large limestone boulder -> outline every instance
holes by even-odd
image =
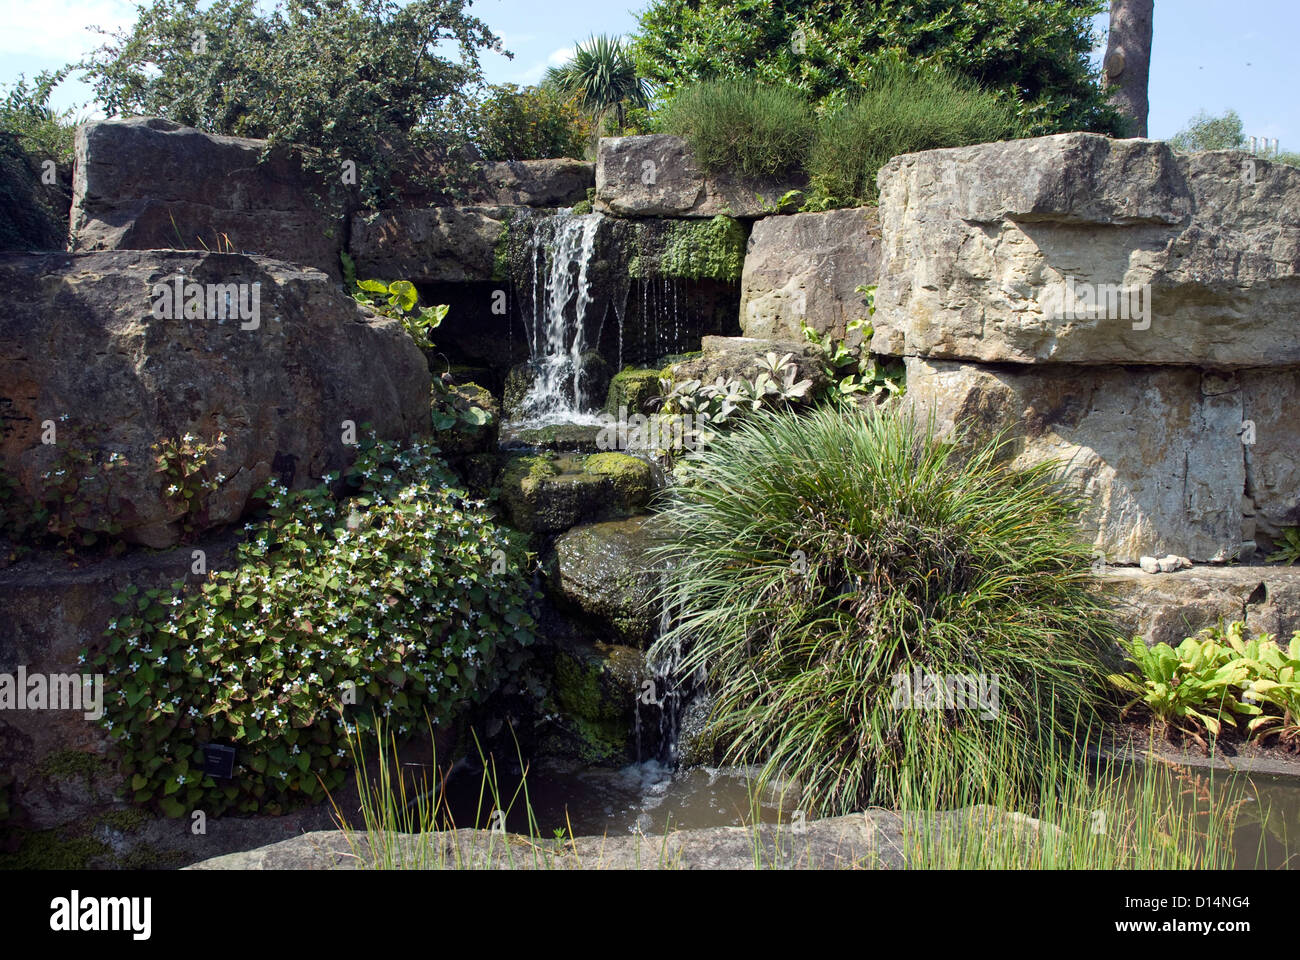
[[[1150,575],[1133,568],[1108,568],[1101,580],[1106,593],[1114,599],[1117,617],[1131,636],[1142,636],[1149,643],[1165,642],[1173,646],[1201,630],[1225,622],[1244,620],[1251,633],[1268,632],[1285,641],[1300,627],[1300,569],[1272,566],[1230,566],[1199,566],[1189,570]]]
[[[1275,539],[1287,528],[1300,526],[1300,416],[1300,369],[1256,369],[1242,372],[1243,440],[1246,462],[1248,509],[1252,512],[1257,531]]]
[[[767,217],[756,222],[749,239],[741,282],[741,328],[746,337],[802,341],[801,320],[821,333],[845,339],[849,323],[868,314],[863,295],[855,288],[877,282],[880,265],[880,228],[877,208],[871,207]]]
[[[397,209],[355,214],[352,219],[349,249],[359,278],[403,279],[425,283],[501,280],[502,261],[511,215],[511,209],[490,207],[432,207],[420,209]]]
[[[879,173],[883,252],[873,346],[875,352],[943,359],[1013,362],[1187,364],[1217,367],[1300,365],[1300,169],[1234,152],[1176,155],[1160,140],[1118,140],[1080,133],[895,156]]]
[[[568,207],[587,199],[587,191],[595,187],[595,164],[573,159],[543,159],[524,161],[505,161],[485,163],[482,168],[482,184],[479,188],[484,202],[505,205],[519,205],[544,208]]]
[[[274,474],[292,486],[310,485],[354,459],[342,422],[369,423],[382,438],[406,438],[430,430],[430,378],[425,357],[397,322],[377,316],[352,301],[322,272],[268,259],[238,255],[155,251],[118,251],[86,254],[0,254],[0,287],[8,291],[6,311],[0,316],[0,467],[28,498],[38,496],[78,450],[89,455],[94,466],[76,498],[87,508],[77,524],[91,528],[111,518],[125,539],[158,548],[176,543],[184,523],[197,531],[240,519],[252,491]],[[225,437],[213,450],[203,478],[215,484],[190,503],[165,493],[166,479],[156,470],[152,444],[189,435],[207,443]],[[201,317],[163,320],[162,289],[180,281],[219,295],[205,299]],[[222,303],[252,307],[254,292],[259,299],[251,320],[218,317]]]
[[[712,217],[719,214],[740,218],[755,218],[774,212],[778,201],[789,191],[802,186],[802,182],[787,180],[746,181],[732,176],[706,174],[699,167],[687,142],[680,137],[665,135],[643,135],[600,139],[596,162],[596,210],[627,217]]]
[[[77,130],[73,186],[72,230],[74,250],[154,249],[223,250],[266,256],[312,266],[338,277],[342,219],[324,208],[313,178],[304,172],[298,159],[289,151],[275,150],[263,159],[266,141],[210,135],[157,117],[99,121],[83,125]]]
[[[1186,368],[1099,368],[996,366],[908,358],[906,400],[923,419],[933,416],[941,434],[963,423],[973,439],[986,438],[1005,428],[1011,434],[1018,466],[1059,459],[1084,498],[1083,528],[1108,563],[1132,564],[1144,555],[1163,556],[1172,553],[1200,561],[1235,559],[1243,541],[1242,493],[1246,480],[1242,437],[1242,387],[1236,375],[1217,375]]]

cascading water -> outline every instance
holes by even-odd
[[[539,222],[531,233],[529,259],[532,271],[531,316],[525,317],[535,378],[523,401],[523,414],[530,425],[541,426],[557,423],[598,423],[589,407],[600,398],[586,396],[583,357],[587,347],[585,333],[592,298],[588,273],[600,220],[599,214],[574,215],[566,211]]]

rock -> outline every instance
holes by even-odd
[[[612,452],[583,457],[556,457],[552,455],[523,455],[512,458],[503,472],[500,483],[502,505],[513,526],[528,532],[558,533],[582,522],[608,519],[635,514],[647,503],[653,490],[653,474],[649,464],[630,456]]]
[[[1097,368],[993,366],[907,358],[907,402],[923,421],[933,413],[939,433],[947,434],[957,422],[969,425],[972,439],[989,438],[1000,429],[1008,429],[1016,464],[1024,466],[1051,459],[1064,462],[1084,501],[1083,529],[1108,563],[1137,563],[1142,556],[1157,557],[1173,553],[1201,562],[1233,559],[1242,541],[1241,493],[1246,479],[1240,438],[1241,392],[1235,377],[1221,377],[1185,368]]]
[[[1275,540],[1285,528],[1300,526],[1300,417],[1295,416],[1300,407],[1300,370],[1254,369],[1241,373],[1243,417],[1242,441],[1245,454],[1247,481],[1246,489],[1250,498],[1250,515],[1254,525],[1245,539],[1254,540],[1255,528]]]
[[[1149,574],[1153,574],[1161,572],[1160,562],[1154,557],[1148,556],[1144,556],[1139,559],[1139,565],[1142,571]]]
[[[13,676],[21,665],[28,674],[93,675],[92,669],[77,662],[83,646],[95,647],[119,609],[111,599],[130,584],[143,589],[162,587],[178,579],[192,581],[193,550],[203,550],[208,569],[220,569],[233,554],[233,540],[223,537],[164,552],[137,551],[122,557],[70,565],[65,556],[30,555],[0,572],[0,673]],[[0,769],[14,776],[9,788],[14,818],[37,830],[67,824],[110,803],[123,780],[110,756],[110,744],[99,724],[87,719],[83,710],[6,710],[0,713]],[[104,677],[104,697],[112,695],[111,678]]]
[[[1215,567],[1200,566],[1154,577],[1144,576],[1133,568],[1107,567],[1101,581],[1105,593],[1115,599],[1117,616],[1129,636],[1141,636],[1150,643],[1164,642],[1174,646],[1205,628],[1243,619],[1252,633],[1263,631],[1286,640],[1300,627],[1300,569],[1272,566],[1231,565]]]
[[[738,378],[753,380],[759,372],[757,361],[769,353],[775,353],[779,358],[789,354],[798,369],[798,379],[812,379],[814,391],[827,382],[827,378],[821,366],[816,348],[806,341],[769,340],[743,337],[704,336],[702,340],[702,352],[696,356],[670,365],[666,371],[677,383],[693,379],[712,384],[719,376],[726,380]]]
[[[355,214],[352,219],[349,250],[355,261],[358,279],[405,280],[420,283],[504,280],[501,261],[512,214],[509,208],[485,207],[432,207],[420,209],[397,209]]]
[[[744,261],[740,312],[742,331],[746,337],[802,341],[801,319],[820,333],[845,339],[849,322],[868,316],[863,294],[856,291],[857,286],[875,284],[879,275],[881,251],[879,215],[876,207],[868,207],[769,217],[755,222]]]
[[[648,413],[647,404],[654,398],[659,397],[662,393],[661,376],[663,371],[656,369],[627,368],[612,376],[604,410],[607,414],[617,417],[621,409],[625,409],[628,414]]]
[[[400,439],[429,434],[430,378],[425,358],[397,321],[378,317],[347,298],[323,272],[277,261],[240,255],[157,251],[115,251],[85,254],[0,254],[0,287],[10,292],[0,321],[0,465],[29,501],[43,495],[59,470],[73,469],[72,457],[81,450],[97,465],[89,482],[78,481],[79,527],[92,530],[112,521],[127,541],[163,548],[177,542],[183,519],[195,532],[240,520],[252,492],[273,474],[295,488],[309,485],[352,462],[356,449],[345,444],[343,421],[370,425],[381,438]],[[160,320],[151,313],[161,298],[154,284],[170,285],[178,278],[221,294],[216,285],[235,284],[232,303],[260,291],[256,318]],[[188,502],[164,493],[165,480],[155,467],[153,444],[189,434],[206,443],[218,441],[203,477],[217,486]],[[55,427],[57,444],[42,444],[46,423]],[[110,472],[103,467],[115,454],[126,458]]]
[[[652,640],[659,618],[659,612],[651,603],[658,578],[647,551],[656,543],[653,522],[648,516],[575,527],[557,538],[554,547],[554,559],[547,581],[548,588],[554,596],[608,626],[625,643],[643,648]]]
[[[1181,569],[1190,568],[1192,565],[1191,561],[1186,558],[1171,554],[1161,558],[1157,561],[1157,565],[1160,572],[1165,573],[1173,572]]]
[[[595,164],[573,159],[540,159],[542,160],[488,162],[481,167],[483,184],[479,187],[483,202],[505,205],[516,205],[547,208],[572,206],[587,199],[588,190],[595,187]]]
[[[636,714],[642,679],[647,673],[643,657],[637,649],[628,646],[598,642],[594,644],[566,643],[554,651],[553,672],[550,690],[560,719],[554,723],[555,729],[544,739],[540,749],[544,755],[572,758],[585,764],[621,766],[637,760]]]
[[[901,869],[909,865],[909,850],[958,849],[982,843],[966,834],[988,837],[988,848],[1016,850],[1026,866],[1060,854],[1040,851],[1039,846],[1067,842],[1061,828],[1025,815],[979,805],[957,810],[905,815],[881,809],[826,819],[806,819],[797,830],[790,822],[674,830],[664,836],[610,835],[573,838],[560,844],[545,837],[532,838],[468,829],[416,836],[407,834],[386,837],[386,853],[400,862],[450,865],[499,870],[677,870],[686,869],[747,870],[763,868],[798,869]],[[360,859],[349,837],[341,831],[317,831],[250,851],[215,857],[186,868],[197,870],[349,870],[384,861],[385,853],[363,853]],[[355,841],[365,849],[364,833]]]
[[[697,165],[686,141],[679,137],[664,135],[601,137],[596,160],[596,211],[630,217],[710,217],[720,214],[741,218],[752,218],[775,212],[776,203],[789,191],[803,186],[802,182],[789,180],[748,182],[726,175],[706,175]]]
[[[601,425],[577,424],[555,424],[543,427],[522,427],[507,422],[501,433],[500,445],[503,450],[562,451],[581,453],[596,453],[600,449],[598,439],[602,429]]]
[[[1300,169],[1231,151],[1176,155],[1164,141],[1106,138],[1095,134],[1075,133],[903,155],[892,159],[879,173],[883,251],[872,349],[879,353],[989,362],[1098,364],[1121,363],[1205,365],[1213,368],[1300,365],[1300,340],[1294,336],[1294,318],[1300,310]],[[1115,301],[1093,318],[1071,308],[1086,294],[1106,291],[1143,291],[1139,302]]]
[[[340,277],[341,215],[326,208],[322,186],[302,168],[299,158],[285,150],[274,150],[263,160],[266,141],[211,135],[164,119],[143,117],[92,122],[77,128],[73,189],[72,226],[74,250],[210,249],[260,255],[311,266]]]

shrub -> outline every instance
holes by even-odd
[[[677,489],[662,516],[676,536],[659,551],[667,571],[662,598],[675,622],[651,651],[681,676],[703,670],[714,700],[708,730],[732,762],[761,764],[764,779],[793,777],[802,785],[810,809],[841,814],[873,803],[895,805],[937,790],[949,794],[1003,775],[1030,787],[1038,781],[1042,744],[1066,739],[1095,716],[1103,653],[1118,637],[1104,605],[1092,592],[1089,548],[1077,540],[1077,503],[1046,464],[1023,470],[1005,465],[1003,442],[993,442],[958,460],[956,445],[938,440],[890,404],[872,411],[821,407],[802,417],[783,411],[754,413],[696,455],[696,484]],[[984,678],[998,705],[990,711],[895,708],[918,703],[897,697],[917,678]]]
[[[1107,100],[1092,53],[1099,41],[1092,18],[1105,7],[1101,0],[923,0],[865,3],[853,0],[652,0],[640,14],[635,50],[641,70],[668,99],[682,86],[699,81],[741,77],[798,87],[821,109],[853,98],[879,64],[894,57],[938,62],[1009,98],[1031,135],[1081,130],[1123,135],[1124,122]]]
[[[269,499],[269,516],[239,548],[233,569],[214,572],[201,586],[139,591],[131,586],[115,599],[125,607],[106,632],[106,647],[91,661],[111,677],[103,722],[120,749],[135,801],[177,817],[199,807],[212,814],[228,810],[277,812],[296,802],[321,800],[345,778],[348,736],[369,730],[377,717],[405,733],[428,720],[440,725],[456,720],[503,685],[521,681],[524,649],[532,643],[531,588],[521,568],[519,549],[481,510],[483,503],[466,500],[431,447],[417,443],[406,449],[374,442],[362,450],[345,481],[354,495],[340,503],[329,494],[335,474],[313,489],[294,492],[274,483],[259,494]],[[202,745],[232,744],[238,752],[235,778],[224,782],[204,775]]]
[[[811,150],[809,169],[814,196],[825,204],[849,204],[874,201],[877,196],[876,173],[892,156],[915,151],[1010,139],[1018,135],[1018,124],[1012,107],[1003,99],[942,68],[904,65],[894,62],[880,68],[857,100],[821,118]]]
[[[696,160],[704,170],[711,172],[736,172],[751,177],[773,177],[800,169],[806,161],[813,130],[813,115],[804,95],[790,87],[760,84],[745,80],[726,80],[697,83],[683,88],[666,107],[662,120],[662,130],[684,137],[690,143]]]
[[[549,89],[504,84],[492,88],[492,92],[476,110],[477,143],[484,159],[494,161],[516,161],[565,157],[582,159],[590,145],[593,125],[572,100],[557,95]]]

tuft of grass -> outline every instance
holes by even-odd
[[[809,156],[809,171],[814,203],[823,207],[873,203],[878,195],[876,173],[891,157],[911,152],[1011,139],[1021,135],[1013,104],[944,68],[892,62],[876,70],[864,90],[855,100],[820,118]]]
[[[716,80],[697,83],[683,88],[666,106],[662,117],[662,131],[684,137],[690,145],[697,162],[705,171],[735,173],[752,178],[770,178],[794,172],[805,166],[814,130],[813,112],[804,95],[789,87],[761,84],[744,80]]]
[[[937,804],[1000,776],[1026,792],[1043,776],[1042,744],[1063,741],[1094,722],[1103,684],[1102,659],[1121,635],[1104,600],[1094,591],[1089,547],[1077,536],[1078,499],[1063,486],[1050,462],[1024,470],[1009,467],[1001,438],[959,456],[957,442],[942,441],[892,404],[874,410],[821,408],[803,417],[784,411],[757,414],[695,456],[697,482],[677,489],[661,515],[676,536],[657,550],[666,573],[661,597],[674,621],[651,654],[674,661],[682,677],[702,670],[714,697],[709,732],[726,750],[725,762],[762,765],[764,778],[799,780],[814,811],[841,815],[876,803],[897,808],[927,796]],[[918,669],[923,676],[981,683],[994,709],[924,708],[898,693]]]

